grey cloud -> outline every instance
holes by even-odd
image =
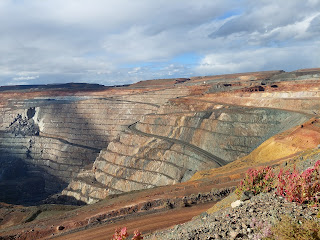
[[[318,33],[319,35],[320,31],[320,12],[319,15],[312,20],[308,29],[308,32],[314,33]]]
[[[280,48],[274,47],[267,47],[256,49],[250,49],[238,51],[236,54],[230,51],[216,54],[209,54],[202,59],[200,63],[196,68],[196,72],[200,75],[217,74],[257,71],[268,70],[281,70],[292,71],[297,69],[314,67],[318,67],[320,64],[320,59],[318,55],[320,51],[320,42],[318,41],[313,44]]]
[[[242,14],[233,18],[228,21],[217,30],[211,33],[209,36],[213,38],[218,37],[226,37],[232,34],[240,33],[247,34],[257,33],[262,34],[273,31],[278,28],[282,28],[302,21],[311,15],[319,13],[320,1],[307,1],[302,2],[298,0],[284,1],[271,0],[269,1],[248,1],[248,8],[245,9]]]
[[[19,80],[17,81],[24,80],[33,80],[39,78],[39,76],[19,76],[21,77],[16,77],[12,79],[15,80]]]
[[[12,83],[21,83],[88,82],[95,82],[105,84],[120,84],[146,79],[185,76],[199,74],[201,70],[214,73],[214,69],[210,67],[205,68],[204,59],[209,59],[208,56],[218,56],[222,65],[228,65],[228,59],[235,64],[239,63],[231,69],[235,71],[254,70],[254,61],[243,62],[242,58],[234,58],[230,53],[236,56],[260,56],[251,49],[265,49],[264,54],[278,56],[276,51],[266,51],[277,45],[283,54],[280,58],[284,61],[292,55],[291,51],[303,45],[311,46],[315,44],[319,31],[319,18],[320,0],[301,1],[297,0],[284,1],[274,0],[263,1],[246,0],[242,1],[234,0],[204,1],[184,0],[161,0],[157,1],[143,0],[67,0],[30,0],[26,1],[0,0],[0,85]],[[196,62],[189,64],[172,62],[173,58],[188,53],[192,53],[203,57],[198,67]],[[288,61],[297,67],[302,61],[315,65],[315,54],[309,56]],[[260,67],[272,67],[261,63]],[[22,73],[26,73],[25,79],[21,79]],[[227,70],[224,66],[220,66],[221,70]],[[30,79],[36,75],[40,78]],[[239,15],[231,15],[232,11]]]
[[[58,81],[63,74],[67,82],[71,74],[97,80],[96,73],[111,72],[117,76],[117,72],[122,64],[134,63],[146,61],[166,61],[176,54],[188,51],[187,43],[183,43],[186,33],[211,19],[221,15],[226,11],[231,0],[225,1],[202,1],[198,3],[194,1],[160,1],[152,2],[145,0],[137,1],[121,0],[123,1],[79,0],[17,1],[3,0],[0,5],[0,29],[1,33],[0,44],[0,54],[5,57],[0,58],[0,63],[13,78],[21,71],[35,72],[40,76],[38,80],[44,80],[44,76],[49,79],[55,73]],[[5,81],[0,79],[0,84],[5,84]],[[6,76],[3,71],[0,76]],[[181,39],[180,45],[176,42]],[[79,77],[79,81],[83,78]]]
[[[209,37],[213,38],[218,37],[222,37],[230,35],[236,33],[241,33],[252,32],[253,29],[258,29],[260,28],[260,24],[259,23],[247,18],[243,19],[241,17],[237,17],[227,22],[216,31],[210,34]]]

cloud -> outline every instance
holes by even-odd
[[[285,69],[288,71],[292,71],[297,69],[320,66],[320,60],[319,56],[320,48],[320,40],[313,45],[309,45],[285,47],[280,48],[276,47],[268,47],[256,49],[239,51],[235,54],[234,52],[226,52],[215,54],[209,54],[204,57],[196,68],[196,72],[200,75],[218,74],[255,71],[272,70],[281,70]]]
[[[315,17],[314,17],[310,23],[308,30],[309,33],[314,34],[317,36],[319,36],[320,32],[320,14],[319,14]]]
[[[39,76],[22,76],[20,77],[14,77],[13,80],[19,80],[17,81],[24,80],[33,80],[39,78]]]
[[[224,24],[216,31],[211,34],[211,37],[216,37],[227,36],[233,34],[250,34],[255,32],[262,33],[269,32],[275,29],[285,27],[289,25],[293,25],[313,15],[316,15],[320,13],[320,1],[306,1],[302,2],[298,0],[284,1],[273,0],[267,1],[260,1],[248,0],[246,7],[243,13],[232,19]]]
[[[65,82],[95,82],[107,85],[129,83],[143,79],[188,76],[205,72],[214,74],[216,70],[230,71],[222,65],[227,64],[233,71],[260,70],[271,67],[268,62],[279,57],[280,51],[282,60],[276,68],[292,69],[292,66],[316,66],[318,57],[313,53],[317,49],[316,44],[320,34],[320,0],[301,1],[297,0],[284,1],[272,0],[265,1],[243,0],[205,0],[201,1],[187,0],[161,0],[157,1],[141,0],[134,1],[126,0],[48,0],[44,1],[34,0],[0,0],[0,7],[0,85],[8,84],[9,80],[15,79],[30,84]],[[306,45],[308,54],[301,56],[295,55],[295,59],[291,59],[293,50],[303,52]],[[24,76],[17,75],[22,72],[32,73]],[[264,60],[262,54],[267,54]]]
[[[241,14],[229,19],[216,30],[208,35],[216,43],[224,42],[224,46],[220,48],[215,48],[211,51],[207,52],[196,67],[196,72],[201,75],[254,71],[283,69],[289,71],[301,68],[319,67],[320,63],[320,59],[318,53],[320,50],[319,45],[320,1],[315,0],[303,2],[295,0],[289,2],[269,0],[271,1],[247,1],[248,5]]]

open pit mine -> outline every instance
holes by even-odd
[[[185,222],[212,207],[217,202],[231,193],[248,168],[261,165],[278,165],[299,159],[308,160],[320,155],[320,69],[305,69],[291,72],[275,71],[170,79],[142,81],[131,85],[108,87],[100,85],[78,84],[0,87],[0,239],[110,239],[116,226],[129,226],[133,232],[136,227],[146,234]]]

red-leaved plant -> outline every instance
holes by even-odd
[[[257,194],[261,192],[269,192],[274,186],[274,178],[275,176],[273,172],[271,167],[261,167],[257,169],[248,169],[244,180],[241,181],[237,189],[236,190],[236,194],[240,197],[243,191],[250,191],[254,193],[252,194]]]
[[[320,160],[318,160],[312,168],[309,168],[300,174],[295,168],[292,172],[286,170],[285,172],[281,169],[278,175],[277,190],[277,194],[285,197],[288,201],[302,203],[314,203],[318,202],[317,195],[320,191]]]
[[[263,192],[269,192],[272,188],[276,188],[276,193],[281,196],[292,202],[314,204],[319,204],[320,196],[320,160],[318,160],[313,167],[309,168],[300,174],[296,169],[292,171],[280,169],[280,171],[276,179],[273,171],[271,167],[261,167],[257,169],[249,169],[246,174],[245,179],[241,181],[237,189],[236,190],[236,194],[240,197],[243,191],[250,191],[256,194]]]
[[[142,240],[143,238],[141,233],[137,230],[134,231],[134,235],[132,239],[133,240]]]
[[[128,236],[127,229],[125,226],[123,229],[119,228],[115,229],[115,233],[112,238],[112,240],[126,240]],[[134,233],[134,235],[131,240],[142,240],[143,238],[141,233],[137,230],[135,230]]]

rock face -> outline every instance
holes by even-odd
[[[43,197],[60,191],[82,170],[93,164],[101,149],[107,146],[109,142],[113,140],[122,129],[133,121],[139,119],[142,115],[154,112],[157,107],[152,105],[147,104],[105,99],[96,99],[81,101],[53,99],[39,99],[31,100],[11,102],[8,108],[2,110],[2,118],[0,134],[0,147],[1,161],[5,162],[12,158],[19,159],[25,163],[27,169],[26,173],[30,179],[40,177],[43,181]],[[5,201],[8,196],[2,195],[4,197],[1,201]],[[30,199],[31,203],[35,199]]]
[[[140,95],[128,96],[129,100],[141,101],[145,95],[155,103],[157,99],[161,99],[156,103],[163,103],[156,113],[146,114],[133,124],[136,130],[129,128],[120,133],[118,138],[110,143],[107,148],[101,151],[91,170],[81,173],[78,178],[72,181],[62,194],[73,197],[87,203],[92,203],[104,198],[109,195],[176,183],[188,180],[197,170],[219,167],[219,159],[225,164],[248,154],[255,148],[271,136],[306,121],[309,117],[304,114],[272,109],[255,109],[230,105],[223,105],[212,102],[206,102],[202,104],[198,102],[186,103],[175,96],[175,102],[162,101],[168,96],[174,97],[165,90]],[[162,91],[165,97],[160,97]],[[181,94],[185,94],[179,87]],[[194,151],[198,148],[202,151]]]
[[[319,89],[315,81],[318,73],[299,72],[288,74],[279,71],[173,80],[159,80],[143,82],[124,87],[107,89],[101,92],[86,92],[62,94],[42,93],[34,96],[30,93],[26,99],[14,97],[2,102],[0,124],[0,163],[14,160],[12,165],[21,165],[24,170],[21,179],[37,180],[41,190],[36,200],[40,200],[54,193],[62,192],[62,196],[87,203],[93,203],[110,195],[188,181],[195,172],[205,169],[215,168],[233,161],[248,154],[268,138],[276,134],[306,121],[319,105],[314,99],[318,98]],[[289,93],[285,83],[295,80],[301,84]],[[11,171],[7,164],[0,164],[2,176]],[[314,87],[312,92],[304,93],[303,87],[306,82]],[[10,198],[10,202],[19,202],[18,198],[5,195],[0,201]],[[302,102],[297,108],[300,112],[294,112],[293,100]],[[21,193],[32,191],[25,187],[20,187]],[[19,181],[12,186],[21,186]],[[7,184],[10,179],[6,179],[3,185]],[[20,169],[13,168],[18,174]],[[284,110],[273,109],[275,106]],[[30,197],[29,202],[36,201]]]
[[[91,203],[104,198],[108,195],[150,188],[165,185],[172,184],[188,180],[197,170],[217,167],[217,165],[205,157],[197,154],[183,145],[171,143],[160,139],[136,135],[129,132],[120,134],[119,138],[108,145],[107,149],[102,150],[93,165],[92,170],[80,173],[76,179],[72,181],[62,194],[74,197],[84,202]]]
[[[255,109],[224,105],[220,105],[218,109],[214,109],[201,112],[181,113],[175,114],[175,113],[156,115],[146,115],[137,125],[137,130],[171,138],[178,139],[196,146],[215,155],[220,158],[228,162],[233,161],[248,154],[264,141],[273,135],[279,132],[290,128],[308,119],[303,114],[269,109]]]

